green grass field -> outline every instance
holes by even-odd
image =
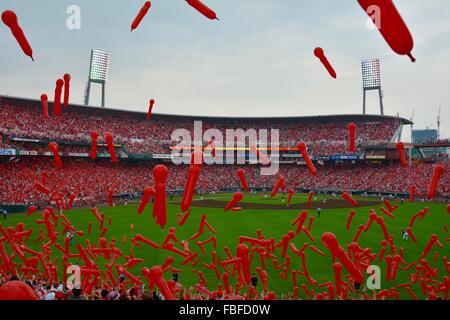
[[[200,208],[193,208],[191,215],[184,226],[179,227],[176,220],[179,209],[176,203],[179,199],[168,200],[168,222],[164,230],[157,226],[151,215],[151,203],[140,217],[136,212],[137,204],[132,204],[110,208],[100,206],[99,211],[105,213],[105,224],[109,229],[105,237],[109,240],[114,237],[119,248],[127,255],[131,244],[130,240],[137,232],[161,245],[164,240],[170,227],[176,227],[178,240],[188,239],[198,230],[201,214],[206,214],[208,221],[217,233],[217,254],[223,261],[226,257],[223,247],[228,246],[234,255],[240,235],[256,237],[256,230],[260,228],[265,238],[273,237],[278,241],[282,236],[295,228],[289,225],[301,212],[295,208],[295,204],[307,201],[307,195],[295,195],[288,211],[248,210],[224,213],[222,209]],[[396,219],[391,219],[375,207],[376,213],[384,218],[389,233],[394,235],[396,247],[403,247],[406,263],[417,261],[433,233],[437,234],[444,248],[440,250],[436,245],[426,258],[430,265],[439,270],[439,281],[447,274],[442,257],[449,254],[449,243],[444,240],[448,235],[442,226],[450,221],[444,204],[424,203],[404,203],[394,212]],[[309,214],[315,217],[311,232],[315,239],[314,246],[326,253],[325,258],[308,249],[306,251],[306,261],[310,275],[320,283],[335,281],[330,254],[320,241],[321,235],[325,232],[334,232],[344,250],[352,240],[359,224],[365,224],[368,218],[370,207],[356,208],[357,213],[348,232],[344,228],[351,209],[332,209],[322,210],[321,217],[317,218],[316,210],[310,210]],[[174,267],[181,268],[180,281],[186,288],[199,282],[198,274],[191,272],[192,266],[180,267],[183,258],[172,252],[143,245],[143,248],[135,247],[132,253],[137,257],[143,258],[145,262],[130,270],[134,275],[141,275],[140,269],[145,266],[149,267],[163,263],[169,254],[175,258]],[[91,243],[96,243],[100,234],[99,224],[89,209],[77,209],[64,213],[75,227],[86,232],[83,237],[75,237],[75,243],[85,244],[85,239],[90,239]],[[289,249],[288,254],[293,258],[287,282],[279,277],[280,270],[276,270],[267,258],[268,288],[280,295],[293,292],[290,271],[301,269],[300,259]],[[207,255],[203,256],[195,243],[209,238],[213,235],[205,228],[205,233],[194,241],[190,241],[190,251],[198,251],[203,260],[194,268],[203,271],[210,290],[216,290],[218,282],[214,273],[201,266],[202,262],[211,263],[212,243],[206,245]],[[38,235],[39,227],[34,221],[42,216],[38,211],[28,218],[23,214],[11,215],[5,220],[1,221],[4,227],[13,226],[19,222],[24,222],[26,229],[33,227],[34,231],[27,245],[33,249],[39,249],[41,244],[33,244]],[[360,234],[359,243],[362,248],[370,247],[373,252],[379,253],[383,236],[378,224],[374,223],[369,232]],[[424,220],[417,219],[413,231],[419,243],[417,245],[411,240],[402,240],[402,230],[408,226],[411,216],[426,206],[431,207]],[[416,271],[414,267],[406,273],[399,269],[396,281],[385,282],[386,265],[375,260],[381,268],[382,276],[381,289],[388,289],[398,284],[408,282],[408,276]],[[264,199],[263,195],[246,195],[243,201],[267,203],[281,203],[281,194],[274,199]],[[305,243],[310,241],[304,233],[300,233],[292,241],[298,249]],[[224,201],[231,199],[232,194],[220,194],[206,197]],[[307,298],[300,286],[301,283],[307,283],[304,277],[298,275],[299,298]],[[420,287],[420,281],[412,289],[421,299],[425,298]],[[252,272],[261,264],[256,254],[252,266]],[[93,221],[92,231],[90,235],[86,233],[89,221]],[[401,293],[401,298],[410,299],[409,295],[402,289],[398,289]],[[279,265],[283,262],[280,249],[274,253],[279,257]],[[435,250],[439,250],[439,256],[435,264],[433,258]],[[54,257],[63,255],[59,250],[53,249]],[[101,266],[109,261],[100,259],[96,262]],[[122,237],[127,235],[127,242],[122,246]],[[112,226],[108,225],[108,216],[112,217]],[[76,246],[71,246],[71,252],[76,252]],[[117,263],[125,263],[123,256]],[[315,288],[316,293],[326,288]],[[130,224],[134,224],[134,230],[130,231]],[[62,236],[58,241],[63,245]],[[224,271],[219,267],[219,273]],[[61,231],[61,224],[57,230]],[[71,261],[76,264],[77,259]],[[236,281],[231,279],[232,285]],[[259,283],[259,290],[263,286]]]

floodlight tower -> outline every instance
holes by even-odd
[[[384,115],[383,96],[381,86],[380,63],[379,57],[374,59],[364,60],[361,63],[362,71],[363,93],[363,114],[366,114],[366,95],[367,91],[378,90],[379,95],[380,111],[381,115]]]
[[[441,121],[441,116],[440,118],[441,112],[441,105],[439,108],[437,119],[437,131],[438,129],[437,136],[438,134],[437,138],[439,141],[440,137],[440,133]]]
[[[103,51],[92,49],[91,52],[90,66],[89,71],[89,75],[86,87],[85,94],[85,99],[84,104],[89,105],[90,92],[92,83],[97,83],[102,85],[102,103],[101,105],[104,109],[105,105],[105,93],[106,81],[108,76],[110,53]]]

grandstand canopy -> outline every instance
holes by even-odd
[[[206,122],[236,122],[245,123],[275,121],[302,123],[308,123],[347,122],[368,122],[372,121],[377,122],[384,120],[397,119],[404,125],[410,125],[414,123],[404,118],[382,115],[345,114],[313,116],[289,117],[213,117],[198,115],[177,115],[158,113],[152,113],[152,119],[157,120],[167,120],[179,122],[205,121]],[[86,114],[92,111],[97,115],[106,114],[119,117],[126,116],[135,118],[146,119],[146,112],[134,111],[117,108],[114,109],[72,104],[68,107],[76,108]],[[36,106],[40,112],[41,105],[41,101],[36,99],[32,99],[0,95],[0,100],[12,104],[31,104]]]

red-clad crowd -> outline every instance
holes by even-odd
[[[145,115],[137,113],[117,112],[107,112],[98,109],[69,107],[58,117],[50,116],[49,120],[44,120],[38,103],[24,101],[13,103],[2,101],[0,105],[0,117],[2,121],[0,133],[8,137],[22,137],[40,139],[51,139],[90,143],[90,135],[92,131],[97,131],[100,135],[98,142],[103,143],[103,133],[108,131],[113,134],[114,142],[123,145],[127,152],[135,154],[168,153],[176,141],[172,141],[172,133],[178,128],[188,129],[193,137],[194,126],[193,119],[184,119],[179,117],[174,120],[169,117],[161,118],[156,117],[151,121],[147,121]],[[203,120],[202,127],[203,131],[214,128],[220,130],[225,138],[227,129],[254,129],[258,131],[262,129],[278,129],[280,133],[280,144],[287,146],[294,146],[300,141],[313,145],[312,154],[319,155],[346,154],[348,139],[348,123],[344,121],[326,122],[317,119],[310,122],[302,122],[279,120],[260,120],[252,122],[224,120],[217,120],[211,121]],[[389,142],[400,125],[400,119],[385,119],[374,121],[369,121],[357,123],[357,144],[377,144]]]
[[[0,163],[0,173],[4,182],[0,186],[0,203],[19,204],[41,204],[47,197],[36,190],[35,182],[39,181],[51,191],[60,191],[65,196],[76,195],[75,206],[89,206],[107,202],[109,188],[117,194],[142,192],[145,187],[153,184],[153,169],[156,164],[146,161],[131,161],[112,163],[107,159],[95,161],[78,158],[63,158],[63,169],[56,169],[51,157],[29,157],[14,161],[4,161]],[[433,164],[423,163],[404,168],[399,165],[325,165],[317,167],[318,174],[315,178],[309,174],[305,166],[294,164],[287,164],[280,167],[279,174],[284,176],[288,187],[321,190],[383,192],[408,194],[410,185],[415,185],[420,194],[425,195],[433,172]],[[203,165],[197,188],[201,193],[216,192],[228,188],[238,188],[237,165]],[[272,188],[277,180],[277,176],[264,176],[260,174],[260,166],[247,164],[244,168],[247,180],[251,188]],[[183,189],[187,178],[188,166],[165,163],[169,171],[167,186],[168,190]],[[448,170],[441,178],[437,196],[450,196],[450,191]]]

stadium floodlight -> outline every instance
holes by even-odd
[[[379,94],[380,108],[381,115],[384,115],[384,111],[382,99],[383,98],[381,86],[381,76],[380,59],[375,57],[374,59],[364,60],[361,63],[362,72],[363,94],[363,114],[366,114],[366,95],[367,91],[374,90],[378,90]]]
[[[91,84],[93,83],[97,83],[102,85],[102,107],[105,107],[105,91],[106,83],[108,76],[110,57],[110,53],[96,49],[92,49],[90,62],[89,75],[88,80],[85,92],[85,105],[88,105],[89,103]]]

